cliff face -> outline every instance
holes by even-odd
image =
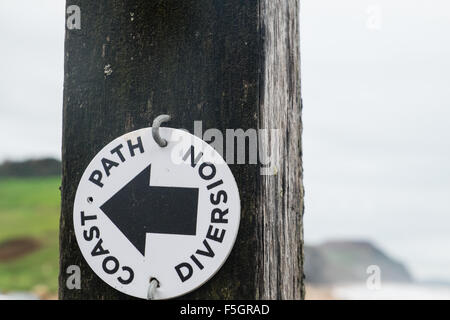
[[[409,282],[413,281],[412,277],[406,267],[401,263],[389,257],[369,242],[359,241],[331,241],[315,246],[305,245],[305,273],[307,282],[317,284],[345,283],[358,282],[365,282],[369,275],[366,271],[368,266],[373,265],[379,266],[381,270],[381,280],[387,282]]]

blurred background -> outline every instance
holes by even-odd
[[[64,61],[65,0],[0,0],[0,106],[0,299],[17,298],[23,299],[30,298],[52,299],[57,297],[58,265],[58,238],[60,195],[60,152],[61,146]]]
[[[450,2],[441,0],[302,0],[301,5],[302,90],[304,105],[304,167],[306,198],[305,235],[310,254],[309,281],[329,287],[336,286],[335,294],[352,298],[381,298],[450,297],[448,286],[450,282],[450,137]],[[381,286],[368,285],[372,273],[366,269],[371,265],[380,266]]]
[[[443,0],[301,0],[301,37],[304,146],[305,221],[307,299],[383,299],[450,298],[450,144],[450,36],[450,2]],[[0,182],[0,299],[17,298],[56,299],[58,270],[58,236],[62,102],[64,64],[65,2],[60,0],[0,0]]]

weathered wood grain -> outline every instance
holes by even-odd
[[[259,238],[258,263],[262,270],[258,296],[265,299],[300,299],[304,297],[303,276],[303,249],[302,245],[303,237],[302,221],[303,209],[302,159],[301,136],[302,129],[301,116],[300,73],[299,28],[298,14],[299,10],[299,2],[295,0],[263,0],[260,4],[260,19],[263,44],[262,49],[264,58],[261,76],[261,86],[259,112],[259,124],[261,128],[279,129],[277,137],[272,135],[269,139],[276,139],[270,158],[279,160],[275,163],[274,175],[263,175],[260,184],[257,215],[262,236]]]
[[[261,128],[280,129],[281,143],[277,145],[276,154],[281,157],[274,176],[260,176],[260,167],[252,164],[230,166],[238,184],[241,198],[242,218],[238,238],[232,253],[224,266],[207,284],[183,298],[194,299],[298,299],[304,296],[302,276],[302,231],[303,197],[301,157],[301,113],[299,57],[298,0],[126,0],[108,1],[68,0],[67,5],[80,5],[82,18],[81,30],[67,30],[65,45],[65,74],[63,120],[63,173],[60,230],[60,286],[59,295],[61,299],[125,299],[129,298],[102,282],[86,264],[77,246],[72,223],[73,202],[78,183],[84,170],[94,155],[111,140],[129,131],[149,126],[155,117],[163,113],[172,115],[171,127],[184,128],[192,132],[194,120],[202,120],[204,130],[215,127],[219,130]],[[79,265],[82,271],[81,290],[66,289],[66,268],[71,265]]]

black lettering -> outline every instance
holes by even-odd
[[[86,230],[83,231],[83,235],[85,240],[88,241],[92,241],[94,238],[94,233],[96,234],[95,237],[96,238],[98,239],[100,236],[100,230],[96,227],[94,226],[89,229],[89,232]]]
[[[199,168],[199,174],[201,178],[205,180],[209,180],[213,179],[216,174],[216,167],[211,163],[205,162],[201,164]],[[206,174],[202,171],[207,167],[211,168],[211,173],[208,175],[204,175]]]
[[[193,274],[193,270],[192,266],[188,263],[182,263],[176,266],[175,265],[175,269],[182,282],[184,282],[191,278],[192,274]],[[187,269],[187,274],[182,274],[184,273],[180,270],[183,268]]]
[[[102,255],[109,254],[109,250],[105,250],[102,246],[103,240],[101,239],[99,239],[97,243],[93,249],[91,253],[92,256],[98,256]]]
[[[227,208],[224,212],[220,209],[216,208],[212,210],[211,215],[211,223],[228,223],[228,219],[224,219],[224,216],[228,214],[228,210]],[[218,216],[218,217],[215,216],[219,215]]]
[[[128,279],[124,280],[121,276],[119,278],[118,276],[118,281],[122,284],[127,285],[131,283],[133,281],[134,277],[134,271],[129,267],[126,266],[122,267],[122,270],[129,273],[129,275]]]
[[[119,164],[118,163],[113,161],[103,157],[101,161],[105,172],[107,176],[110,176],[110,170],[111,168],[119,166]]]
[[[103,187],[103,183],[101,182],[102,178],[102,174],[101,171],[97,170],[94,170],[90,176],[88,180],[95,184],[101,188]]]
[[[204,268],[204,267],[200,262],[195,256],[196,255],[192,255],[191,258],[194,262],[199,268],[201,270],[205,269]]]
[[[97,215],[85,216],[85,212],[83,211],[81,211],[81,225],[84,226],[85,226],[85,222],[88,220],[95,220],[97,219]]]
[[[125,162],[126,159],[125,158],[120,150],[123,148],[123,145],[121,144],[115,148],[111,150],[111,154],[117,154],[119,157],[122,163]]]
[[[131,140],[128,140],[127,142],[130,154],[133,158],[135,155],[135,149],[139,149],[141,153],[144,153],[144,150],[142,142],[140,135],[138,138],[137,136],[137,144],[133,145]]]
[[[197,254],[213,258],[215,255],[214,251],[212,250],[209,244],[206,239],[203,242],[204,245],[207,250],[208,251],[197,250],[196,252]]]
[[[213,193],[211,193],[210,198],[210,202],[215,205],[217,205],[222,201],[223,203],[227,203],[227,194],[225,191],[221,190],[216,194],[215,198]],[[223,198],[223,200],[220,199]]]
[[[194,157],[195,151],[194,146],[191,146],[191,147],[186,153],[183,157],[183,161],[186,161],[190,155],[191,162],[191,166],[194,168],[200,160],[202,158],[203,154],[201,151],[197,156],[198,157]]]
[[[219,237],[218,234],[220,230],[216,228],[215,228],[211,225],[210,225],[207,233],[206,238],[217,242],[222,243],[225,234],[225,230],[222,230],[222,231]],[[213,229],[215,229],[213,234]]]
[[[207,189],[210,190],[218,186],[223,184],[223,180],[220,180],[216,182],[207,186]]]
[[[118,271],[119,267],[119,261],[113,256],[109,256],[104,259],[102,265],[104,271],[109,274],[114,274]],[[107,264],[111,261],[114,265],[112,269],[109,269]]]

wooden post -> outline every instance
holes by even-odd
[[[65,71],[62,157],[63,161],[62,203],[60,227],[60,286],[59,295],[61,299],[124,299],[129,298],[102,282],[85,262],[78,248],[73,230],[72,215],[75,192],[82,173],[94,155],[107,143],[126,132],[150,126],[154,118],[161,114],[171,114],[173,119],[168,125],[175,128],[184,128],[193,133],[194,120],[202,120],[203,129],[216,128],[225,133],[225,129],[279,129],[280,143],[275,145],[272,156],[278,156],[279,160],[271,175],[261,175],[259,164],[235,164],[230,166],[238,184],[241,198],[241,223],[238,238],[232,253],[223,267],[208,283],[183,298],[194,299],[300,299],[304,298],[303,275],[303,236],[302,227],[303,201],[301,135],[300,63],[299,48],[299,0],[133,0],[106,1],[68,0],[67,5],[78,5],[81,10],[81,29],[67,30],[65,45]],[[67,267],[77,264],[81,269],[81,290],[70,290],[66,287]]]

